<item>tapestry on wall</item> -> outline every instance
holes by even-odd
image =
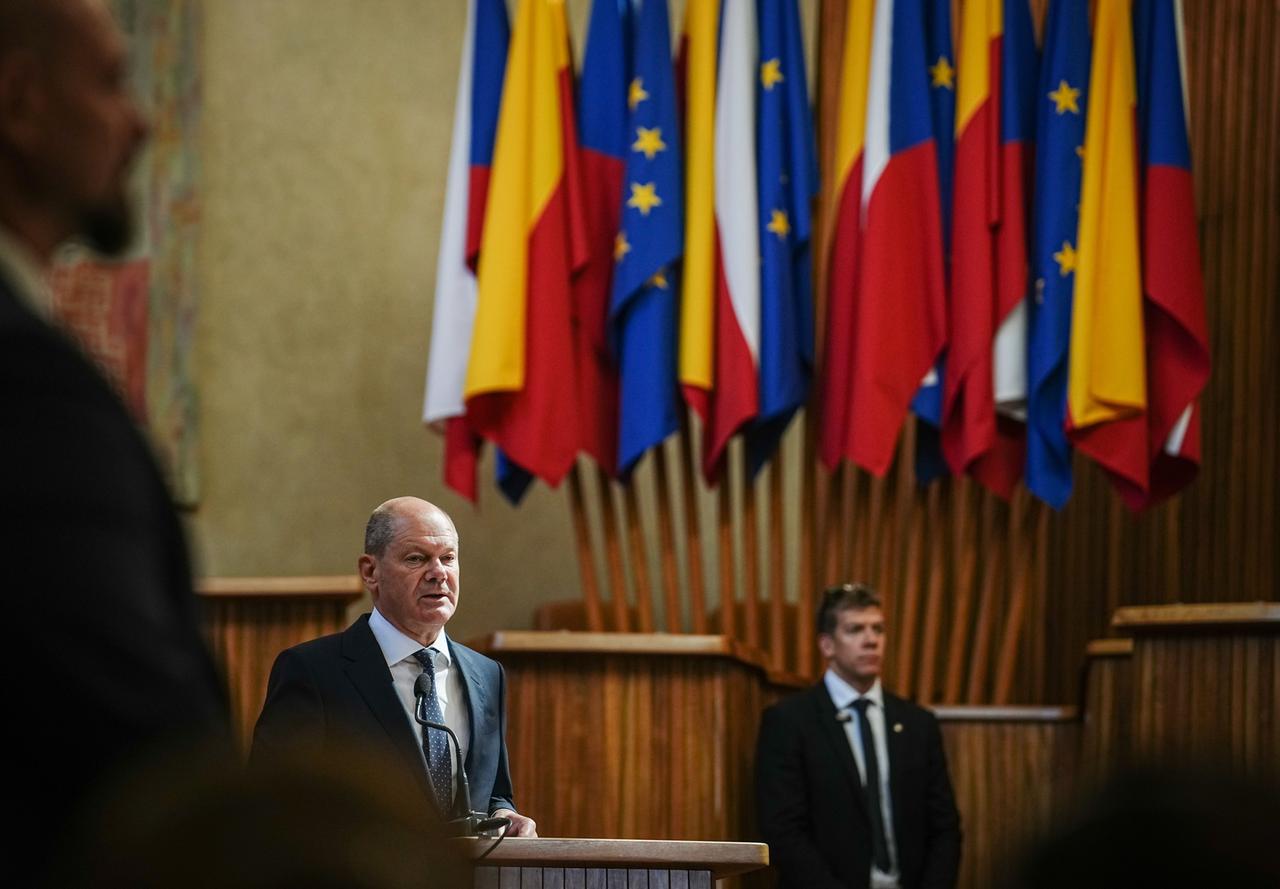
[[[135,165],[133,188],[138,232],[131,252],[119,261],[102,261],[74,248],[61,255],[51,283],[56,311],[114,383],[139,422],[147,428],[178,504],[192,508],[198,501],[197,444],[197,404],[193,360],[197,300],[196,257],[200,211],[199,190],[199,134],[201,89],[200,0],[114,0],[112,6],[129,39],[131,84],[152,129],[149,143]]]

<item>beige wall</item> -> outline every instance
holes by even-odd
[[[464,595],[453,630],[463,638],[500,627],[526,627],[536,602],[579,595],[567,508],[562,494],[538,487],[519,511],[509,508],[486,481],[479,511],[442,487],[440,441],[419,423],[438,235],[465,10],[463,0],[220,0],[204,3],[205,99],[202,153],[204,205],[198,350],[203,496],[192,525],[202,573],[210,575],[337,574],[353,570],[368,509],[393,494],[414,493],[433,500],[455,515],[462,539]]]

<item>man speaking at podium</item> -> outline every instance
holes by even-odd
[[[263,709],[254,731],[253,757],[283,755],[299,746],[338,749],[345,743],[380,749],[393,761],[403,762],[442,819],[458,816],[458,786],[469,777],[471,801],[486,815],[511,819],[508,835],[536,837],[535,821],[515,812],[505,742],[505,682],[502,668],[494,661],[450,639],[443,628],[455,611],[459,594],[459,540],[450,516],[431,503],[408,496],[385,502],[373,511],[366,527],[364,553],[358,561],[361,577],[372,595],[374,610],[344,631],[295,646],[281,653],[273,666]],[[448,726],[461,749],[454,749],[449,732],[422,723]],[[465,775],[457,774],[456,761],[465,761]]]
[[[785,889],[951,889],[956,883],[960,850],[960,828],[937,720],[927,711],[882,690],[880,679],[886,629],[880,599],[869,587],[853,584],[826,589],[817,616],[818,645],[829,666],[820,683],[775,705],[764,713],[757,749],[756,788],[760,828]]]

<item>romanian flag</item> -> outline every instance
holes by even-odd
[[[680,404],[677,377],[677,265],[683,246],[683,203],[677,101],[666,0],[643,0],[634,31],[632,72],[618,107],[624,114],[625,188],[614,207],[621,210],[622,226],[609,246],[615,265],[608,320],[620,370],[620,398],[618,472],[628,472],[645,452],[678,429]]]
[[[585,227],[580,208],[577,137],[573,114],[571,62],[564,5],[556,0],[520,0],[504,85],[479,262],[477,308],[465,389],[468,418],[475,429],[502,449],[513,462],[555,486],[571,468],[582,440],[579,426],[564,419],[579,415],[572,279],[587,260]]]
[[[860,365],[855,342],[859,304],[859,273],[861,253],[862,184],[867,115],[867,91],[875,0],[851,0],[848,6],[841,60],[833,190],[829,206],[834,207],[827,293],[827,312],[821,373],[819,457],[831,469],[853,452],[853,380]]]
[[[946,337],[945,293],[936,152],[933,139],[926,58],[924,0],[881,0],[876,4],[867,95],[867,116],[861,190],[863,227],[853,344],[854,360],[848,434],[848,454],[858,465],[881,476],[891,465],[898,434],[921,381],[936,362]]]
[[[1067,396],[1070,437],[1075,446],[1105,468],[1128,498],[1144,498],[1148,490],[1147,407],[1141,268],[1138,223],[1137,143],[1135,129],[1135,77],[1130,3],[1126,0],[1102,0],[1095,9],[1094,44],[1090,75],[1074,295],[1071,322]]]
[[[617,0],[595,0],[592,6],[583,65],[579,80],[578,117],[581,142],[582,202],[590,257],[573,284],[577,321],[575,332],[578,354],[580,422],[583,436],[582,449],[610,474],[617,470],[618,376],[607,333],[615,251],[628,150],[627,112],[629,36],[628,5]]]
[[[456,102],[440,244],[437,261],[435,299],[423,415],[424,422],[445,425],[445,480],[449,486],[474,502],[477,498],[476,467],[481,440],[466,420],[463,393],[476,307],[475,267],[503,81],[509,33],[504,0],[470,0]]]
[[[1178,491],[1194,478],[1200,461],[1198,398],[1209,378],[1210,358],[1195,215],[1188,128],[1180,4],[1173,0],[1136,0],[1134,20],[1141,158],[1141,241],[1148,392],[1147,434],[1151,465],[1147,496],[1121,486],[1121,495],[1132,509],[1143,508]]]
[[[971,0],[962,10],[956,120],[957,135],[952,240],[950,335],[944,391],[943,450],[954,472],[968,472],[990,489],[1008,498],[1023,470],[1023,429],[1016,419],[1025,408],[1026,297],[1028,288],[1027,223],[1036,76],[1034,34],[1026,0]]]
[[[695,0],[687,6],[686,37],[687,131],[689,135],[687,178],[686,272],[681,323],[680,379],[687,400],[703,419],[703,473],[714,484],[729,439],[758,412],[758,364],[760,333],[760,261],[755,153],[749,150],[755,139],[756,21],[752,4],[742,1],[724,4],[717,51],[716,2]]]
[[[761,249],[761,324],[759,362],[759,414],[743,433],[749,470],[756,473],[773,453],[794,412],[807,400],[813,365],[813,319],[810,242],[812,228],[810,206],[818,186],[817,161],[807,87],[800,14],[796,0],[758,0],[760,48],[758,75],[757,170],[759,185],[759,234]]]
[[[1077,236],[1090,59],[1089,0],[1053,0],[1048,10],[1042,68],[1037,96],[1038,112],[1036,168],[1038,172],[1033,213],[1033,272],[1036,294],[1029,307],[1026,486],[1035,496],[1057,509],[1064,507],[1073,488],[1072,453],[1065,430],[1068,352],[1071,328],[1071,311],[1077,259]]]

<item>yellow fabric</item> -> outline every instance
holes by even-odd
[[[714,128],[719,0],[688,0],[685,19],[686,113],[685,250],[680,322],[679,359],[679,380],[684,385],[710,390],[713,386],[715,234],[714,203]]]
[[[1090,77],[1069,365],[1068,404],[1073,426],[1080,428],[1124,418],[1143,411],[1146,405],[1145,368],[1138,220],[1134,118],[1136,91],[1129,0],[1099,0],[1095,15],[1094,52]]]
[[[992,73],[990,63],[990,43],[1002,35],[1002,0],[970,0],[963,6],[960,28],[960,40],[957,59],[958,83],[956,100],[955,133],[959,137],[984,102],[990,97]]]
[[[838,207],[845,184],[864,148],[866,127],[867,92],[875,5],[875,0],[850,0],[841,60],[840,87],[840,102],[837,126],[834,207]]]
[[[464,394],[467,399],[487,392],[520,390],[524,385],[529,236],[564,174],[564,151],[562,135],[561,74],[570,65],[568,31],[563,0],[521,0],[514,27],[505,75],[479,258],[477,308]]]

